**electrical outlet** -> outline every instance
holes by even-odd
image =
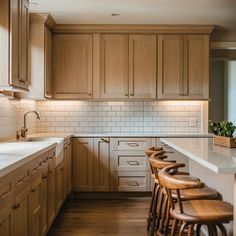
[[[189,126],[192,127],[196,127],[197,125],[197,119],[195,118],[190,118],[189,121]]]

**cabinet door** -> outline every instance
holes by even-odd
[[[13,219],[13,212],[12,208],[13,202],[11,202],[6,205],[0,210],[0,236],[13,236],[13,228],[14,224]]]
[[[36,178],[35,178],[31,184],[30,195],[30,235],[39,236],[41,236],[42,228],[42,222],[41,224],[42,215],[41,217],[42,211],[42,183],[41,174],[40,172]]]
[[[92,98],[92,35],[54,35],[53,38],[53,90],[55,98],[66,98],[70,99],[87,98]]]
[[[64,148],[64,157],[65,173],[65,197],[70,194],[72,186],[72,162],[71,147],[71,143],[67,144],[66,144]]]
[[[64,198],[64,185],[65,181],[63,180],[65,179],[64,174],[65,174],[64,167],[64,162],[62,162],[57,166],[56,171],[56,202],[57,210],[59,210],[62,205]]]
[[[128,74],[129,46],[129,42],[128,35],[101,35],[101,59],[100,63],[101,67],[100,82],[100,98],[128,98]]]
[[[129,38],[129,98],[151,98],[156,99],[156,36],[152,35],[131,35]]]
[[[29,84],[28,77],[28,56],[29,52],[28,48],[29,40],[29,4],[28,0],[19,0],[21,1],[20,12],[20,79],[19,77],[20,86],[23,87],[27,88]]]
[[[163,35],[158,37],[158,99],[182,99],[183,87],[183,36],[177,35]]]
[[[91,138],[76,138],[74,139],[73,140],[73,189],[76,191],[93,191],[93,139]]]
[[[185,38],[185,60],[184,65],[186,66],[185,70],[184,79],[184,98],[189,99],[209,99],[209,35],[186,35]]]
[[[27,186],[27,187],[17,194],[15,198],[14,215],[14,235],[19,235],[30,236],[29,229],[29,219],[30,199],[30,186]]]
[[[46,235],[47,231],[48,221],[47,215],[47,211],[48,203],[47,204],[48,198],[48,164],[46,160],[42,165],[42,199],[42,210],[41,217],[42,231],[42,235]]]
[[[45,86],[44,88],[45,94],[44,94],[46,98],[52,98],[52,61],[52,34],[50,30],[46,25],[45,27],[45,64]]]
[[[49,169],[48,182],[48,227],[50,227],[55,217],[56,213],[56,173],[55,168],[51,168]]]
[[[99,138],[95,138],[94,141],[94,183],[93,190],[96,191],[109,191],[109,181],[110,165],[109,167],[110,159],[110,145],[109,138],[105,138],[103,139]]]

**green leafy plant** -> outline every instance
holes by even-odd
[[[233,137],[234,131],[236,130],[236,126],[231,122],[225,121],[219,122],[221,123],[216,123],[209,121],[209,130],[214,134],[218,136],[231,137]]]

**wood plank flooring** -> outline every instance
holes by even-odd
[[[146,220],[150,198],[131,198],[133,199],[111,200],[70,200],[66,202],[57,218],[48,235],[51,236],[100,236],[105,235],[116,236],[147,236],[146,225]]]

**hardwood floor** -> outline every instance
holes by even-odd
[[[70,200],[66,202],[61,211],[48,235],[51,236],[99,236],[103,235],[118,236],[147,236],[146,225],[146,220],[149,203],[149,198],[131,198],[133,199],[111,200]]]

